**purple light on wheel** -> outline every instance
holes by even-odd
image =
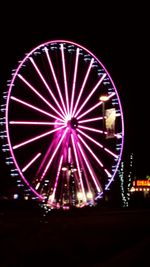
[[[104,131],[93,128],[80,125],[78,125],[79,130],[80,128],[83,129],[90,131],[96,132],[99,133],[104,133],[102,132]]]
[[[85,112],[81,114],[81,115],[77,117],[78,120],[86,115],[96,108],[99,107],[102,103],[103,102],[98,102],[98,103],[94,105],[94,106],[90,108]]]
[[[64,127],[64,123],[58,122],[46,122],[42,121],[44,122],[38,121],[10,121],[9,124],[20,125],[18,124],[23,125],[55,125],[55,126],[59,125],[63,125]]]
[[[91,112],[93,110],[101,105],[102,105],[102,101],[99,101],[99,102],[90,108],[85,112],[81,114],[81,115],[76,118],[79,119]],[[107,101],[116,94],[114,93],[113,93],[108,96],[108,100]]]
[[[101,148],[103,148],[103,145],[102,145],[96,141],[88,135],[82,131],[78,129],[76,130],[81,133],[83,135],[88,139],[94,143]]]
[[[75,113],[79,102],[82,94],[87,80],[92,66],[94,60],[92,59],[90,63],[87,71],[82,85],[80,91],[80,92],[77,99],[75,106],[73,111],[72,116],[75,116]]]
[[[78,115],[81,110],[82,110],[86,103],[87,103],[94,93],[99,87],[102,82],[106,76],[106,74],[104,74],[99,80],[88,96],[78,110],[75,115],[76,117]]]
[[[65,58],[64,53],[64,49],[63,44],[60,45],[61,50],[62,62],[63,72],[64,80],[65,92],[66,100],[67,112],[69,115],[69,104],[68,89],[67,80],[66,73]]]
[[[73,117],[72,109],[73,109],[74,98],[76,85],[77,73],[78,64],[79,56],[79,50],[81,49],[77,48],[76,51],[76,56],[75,63],[74,74],[73,78],[72,91],[71,102],[70,111],[70,115],[71,113]]]
[[[28,107],[42,113],[46,115],[56,119],[62,121],[62,119],[60,119],[57,117],[43,110],[38,108],[35,106],[30,104],[15,97],[11,96],[11,99],[15,101]]]
[[[34,58],[29,57],[31,58],[29,58],[37,72],[44,84],[47,89],[57,105],[58,109],[59,108],[63,115],[65,115],[58,102],[51,89],[44,78],[39,69],[35,63],[33,59]]]
[[[22,172],[25,172],[36,160],[37,159],[40,157],[41,153],[37,153],[37,155],[32,158],[34,159],[30,160],[30,161],[22,170]]]
[[[48,162],[48,163],[45,168],[43,172],[40,180],[44,180],[43,179],[46,174],[46,173],[48,170],[52,162],[52,161],[54,158],[58,150],[60,145],[61,145],[62,141],[64,138],[68,130],[68,129],[67,127],[63,134],[61,138],[54,151],[49,161]]]
[[[52,109],[61,117],[63,118],[63,116],[59,113],[61,112],[58,112],[45,98],[31,85],[25,78],[24,79],[22,75],[18,75],[19,78],[27,85],[28,85],[29,88],[37,95]]]
[[[93,152],[91,149],[79,134],[78,135],[78,136],[81,141],[85,146],[90,153],[93,157],[94,159],[95,157],[95,159],[100,166],[103,167],[104,165],[103,164]]]
[[[65,127],[66,126],[62,126],[60,127],[55,129],[44,133],[33,138],[29,139],[14,146],[13,145],[13,149],[16,149],[30,143],[35,141],[46,136],[51,134],[55,132],[60,130],[61,129]]]
[[[80,120],[78,123],[82,124],[83,123],[91,122],[101,120],[103,120],[103,117],[95,117],[97,118],[92,118],[84,120]]]
[[[49,55],[48,50],[46,47],[45,50],[47,56],[51,71],[52,71],[52,73],[56,86],[56,87],[58,91],[59,96],[61,100],[61,102],[63,106],[65,113],[67,116],[67,112],[66,107],[64,103],[64,102],[60,88],[58,81],[56,77],[56,76],[52,62]]]
[[[119,166],[122,154],[124,141],[124,122],[122,108],[118,92],[110,75],[102,63],[94,54],[84,47],[74,42],[63,40],[55,40],[41,44],[30,51],[19,64],[12,76],[9,87],[6,102],[5,124],[7,135],[8,147],[16,169],[19,175],[23,180],[26,187],[31,190],[34,197],[41,201],[48,199],[51,208],[62,207],[74,205],[81,207],[88,205],[89,197],[94,196],[93,201],[102,196],[104,189],[108,189],[113,181]],[[115,133],[112,139],[107,138],[108,133],[107,129],[103,130],[103,119],[106,120],[106,116],[104,116],[102,103],[99,99],[103,92],[107,92],[108,98],[105,104],[105,109],[115,108],[116,112],[115,125]],[[103,188],[101,183],[101,178],[106,182]],[[67,171],[62,172],[62,168]]]
[[[71,163],[71,147],[68,147],[68,163]]]
[[[79,162],[77,154],[77,152],[74,139],[73,134],[71,134],[71,138],[73,147],[74,155],[75,155],[75,159],[78,171],[79,178],[81,187],[81,190],[83,195],[83,199],[86,204],[86,198],[85,191],[82,178],[80,169]]]
[[[100,192],[102,191],[102,189],[96,180],[96,178],[95,178],[93,173],[86,158],[85,152],[84,154],[82,147],[81,149],[81,146],[79,142],[78,141],[78,146],[80,150],[82,155],[87,167],[92,178],[95,184],[97,191]]]

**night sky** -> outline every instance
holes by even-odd
[[[75,1],[65,5],[63,1],[62,5],[49,1],[48,5],[43,3],[39,5],[38,3],[33,7],[22,5],[14,7],[9,5],[0,9],[3,14],[5,19],[0,16],[0,99],[2,102],[2,92],[6,90],[6,82],[11,76],[11,70],[17,67],[18,61],[24,58],[24,55],[36,46],[42,43],[50,40],[59,39],[74,41],[84,46],[96,55],[104,65],[110,74],[118,90],[124,113],[125,127],[125,146],[124,153],[127,154],[133,152],[136,172],[136,176],[140,178],[150,174],[149,159],[150,144],[149,137],[149,75],[148,71],[149,45],[149,28],[148,7],[137,4],[133,8],[128,4],[123,4],[110,6],[108,2],[101,4],[99,0],[97,4],[93,4],[88,7],[81,4]],[[0,188],[9,186],[10,182],[9,170],[5,164],[4,153],[0,152]]]

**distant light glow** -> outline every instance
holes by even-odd
[[[101,95],[99,99],[100,99],[100,101],[104,102],[108,100],[108,95]]]

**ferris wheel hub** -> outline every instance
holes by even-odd
[[[78,125],[78,121],[74,116],[72,119],[71,117],[71,121],[70,119],[67,124],[68,126],[69,127],[73,129],[76,129]]]

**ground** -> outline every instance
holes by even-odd
[[[40,212],[31,209],[11,208],[6,207],[1,209],[0,216],[0,234],[1,238],[0,247],[1,254],[0,261],[0,266],[17,266],[21,267],[28,266],[79,266],[93,267],[120,266],[145,266],[148,259],[150,240],[150,209],[113,209],[93,208],[81,210],[77,210],[70,212],[52,212],[46,217]]]

